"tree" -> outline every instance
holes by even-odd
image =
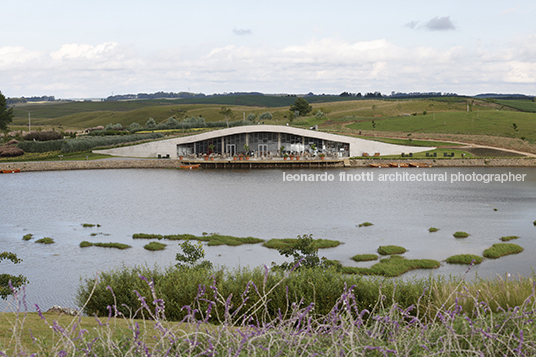
[[[14,292],[13,289],[17,289],[24,285],[28,283],[28,281],[25,277],[21,275],[17,276],[13,276],[8,274],[0,274],[0,298],[5,299]],[[8,252],[0,253],[0,261],[5,259],[9,260],[15,264],[19,263],[23,260],[17,257],[16,254]]]
[[[264,112],[266,113],[262,113],[259,117],[259,120],[263,121],[264,120],[271,120],[273,119],[273,115],[269,112]]]
[[[290,269],[294,266],[299,263],[301,267],[305,267],[310,268],[317,267],[321,266],[321,261],[318,255],[318,249],[314,245],[314,240],[311,233],[310,235],[305,234],[301,236],[298,236],[295,244],[290,247],[284,248],[279,248],[278,252],[286,257],[292,256],[295,260],[291,263],[284,263],[280,266],[285,269]]]
[[[219,113],[224,116],[224,119],[227,123],[228,128],[229,126],[229,119],[233,119],[234,118],[234,114],[231,108],[227,108],[226,106],[222,106],[220,111]]]
[[[304,116],[310,113],[313,109],[306,99],[302,98],[297,98],[294,103],[294,104],[290,106],[290,111],[293,112],[299,112],[299,116]]]
[[[12,108],[7,109],[6,99],[0,90],[0,131],[8,131],[8,126],[12,121],[14,115],[13,113],[14,109]]]
[[[153,128],[157,126],[155,125],[157,125],[155,120],[153,119],[155,118],[150,117],[146,123],[145,127],[146,126],[148,128]]]
[[[201,242],[199,240],[196,245],[192,244],[187,240],[178,245],[181,247],[182,253],[176,253],[176,258],[177,262],[176,267],[203,268],[212,269],[212,262],[205,260],[197,262],[205,257],[205,253]]]

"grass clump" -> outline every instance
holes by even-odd
[[[279,239],[275,238],[269,240],[263,244],[265,247],[273,249],[286,249],[295,246],[298,241],[298,238],[285,238]],[[320,249],[336,247],[342,243],[340,241],[325,239],[312,239],[312,247],[316,249]]]
[[[86,241],[82,241],[79,246],[82,248],[86,247],[90,247],[93,246],[93,243]]]
[[[461,254],[459,255],[455,255],[450,257],[446,259],[446,262],[452,264],[466,264],[468,265],[473,263],[476,264],[480,264],[483,260],[483,258],[479,256],[470,254]]]
[[[387,277],[397,277],[411,270],[420,269],[432,269],[437,268],[441,265],[439,261],[427,259],[406,259],[401,256],[396,255],[383,259],[369,268],[342,267],[341,272],[348,274],[375,275]]]
[[[380,246],[377,251],[381,255],[404,254],[407,250],[406,249],[400,246],[390,245],[386,245],[388,246]]]
[[[360,254],[353,256],[351,259],[357,262],[364,261],[369,261],[376,260],[378,259],[378,255],[374,254]]]
[[[360,224],[359,223],[359,227],[366,227],[371,226],[374,224],[370,222],[364,222]]]
[[[131,246],[126,244],[110,242],[111,243],[94,243],[93,245],[95,246],[108,248],[112,248],[124,250],[124,249],[131,248]]]
[[[427,230],[432,233],[432,232],[436,232],[440,229],[433,227],[431,227]]]
[[[533,223],[534,226],[536,226],[536,219]]]
[[[85,228],[89,228],[97,226],[97,227],[101,227],[101,225],[100,224],[84,223],[81,225]]]
[[[503,236],[505,237],[501,237],[501,241],[505,242],[508,241],[512,240],[517,239],[520,237],[518,236]]]
[[[33,234],[29,233],[25,235],[24,235],[22,239],[25,241],[31,240],[33,238]]]
[[[486,249],[483,254],[485,258],[490,258],[495,259],[506,255],[513,254],[517,254],[523,252],[523,248],[518,245],[510,243],[499,243],[493,244],[491,248]]]
[[[466,238],[470,235],[467,233],[462,231],[458,231],[453,234],[453,236],[456,238]]]
[[[46,237],[39,239],[35,241],[35,243],[48,244],[53,244],[54,242],[55,241],[51,238],[49,237]]]
[[[153,251],[164,250],[167,245],[159,242],[151,242],[143,246],[147,250]]]

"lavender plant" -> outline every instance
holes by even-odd
[[[280,305],[275,316],[269,310],[269,301],[279,285],[285,287],[286,277],[281,278],[273,287],[268,284],[272,273],[265,267],[263,280],[259,285],[251,282],[246,285],[238,304],[214,284],[199,285],[195,296],[190,303],[181,308],[187,313],[180,322],[173,323],[165,319],[169,306],[159,295],[156,281],[144,276],[137,277],[145,291],[132,290],[140,306],[127,317],[119,312],[120,298],[113,290],[108,289],[115,302],[109,307],[106,318],[95,318],[99,326],[90,332],[82,326],[83,319],[79,314],[66,325],[50,320],[36,308],[44,323],[49,327],[55,338],[47,340],[34,336],[34,344],[24,347],[20,342],[26,314],[20,315],[24,300],[23,295],[14,292],[12,305],[18,317],[12,329],[14,347],[1,347],[0,356],[249,356],[508,356],[530,356],[536,354],[536,328],[534,323],[536,288],[533,281],[530,294],[519,305],[506,309],[493,309],[462,279],[442,304],[432,300],[428,291],[423,291],[415,304],[403,308],[396,300],[397,285],[390,293],[379,287],[377,301],[368,308],[361,308],[358,285],[346,285],[328,313],[318,313],[316,304],[299,300],[294,303],[289,295],[286,303]],[[115,332],[119,320],[124,321],[128,329],[117,336]],[[473,309],[469,312],[459,303],[463,300],[470,303]],[[254,304],[247,303],[254,296],[259,297]]]

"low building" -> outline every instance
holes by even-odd
[[[371,156],[398,155],[402,153],[415,153],[434,149],[434,147],[417,147],[396,145],[358,138],[287,126],[269,125],[251,125],[222,129],[188,136],[156,141],[131,146],[93,151],[97,153],[127,157],[162,157],[177,158],[182,156],[187,157],[198,157],[209,154],[214,154],[228,157],[246,152],[252,156],[261,157],[279,156],[283,153],[292,154],[301,154],[305,153],[316,154],[323,153],[332,157],[344,158],[367,155]]]

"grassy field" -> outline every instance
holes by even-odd
[[[375,123],[375,131],[379,132],[386,131],[396,132],[433,133],[443,133],[473,135],[484,135],[499,136],[513,138],[524,138],[531,142],[536,142],[536,127],[534,123],[536,119],[536,115],[531,113],[507,111],[486,110],[478,113],[472,112],[443,112],[435,114],[435,119],[431,114],[403,117],[377,118],[358,119],[354,118],[355,122],[347,126],[354,130],[373,130],[372,121]],[[513,124],[517,125],[517,132],[514,128]]]
[[[364,138],[399,144],[443,146],[448,144],[437,140],[456,141],[501,147],[536,153],[535,102],[519,100],[502,100],[495,103],[459,97],[455,98],[388,100],[371,99],[359,100],[349,97],[326,96],[322,97],[307,97],[314,110],[308,116],[295,119],[291,125],[307,128],[317,124],[324,131],[347,135],[360,136]],[[225,105],[232,109],[235,117],[230,120],[240,120],[252,113],[258,116],[269,111],[273,116],[272,120],[264,120],[264,124],[283,125],[290,122],[289,107],[297,97],[253,96],[230,96],[226,97],[197,98],[186,100],[147,100],[108,102],[65,102],[20,104],[15,107],[15,117],[10,130],[28,130],[28,111],[32,114],[32,129],[81,130],[85,128],[119,123],[126,127],[135,122],[143,126],[149,118],[154,118],[157,123],[163,123],[173,116],[177,118],[202,116],[207,122],[222,121],[221,107]],[[324,116],[316,117],[318,111],[322,112]],[[430,143],[423,139],[437,139]]]

